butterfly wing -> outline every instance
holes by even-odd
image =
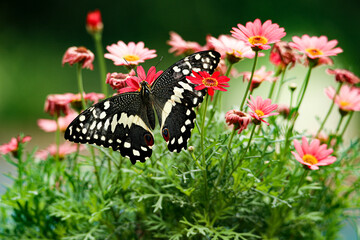
[[[131,161],[134,165],[137,160],[143,162],[151,156],[152,152],[151,148],[154,141],[153,135],[150,129],[150,125],[147,112],[150,107],[152,112],[152,106],[146,106],[142,100],[139,92],[131,92],[117,95],[104,100],[83,111],[78,117],[74,119],[65,132],[65,139],[78,143],[87,143],[107,147],[111,147],[115,150],[119,150],[122,156],[129,157]]]
[[[186,76],[192,75],[192,71],[198,72],[201,71],[206,71],[212,74],[220,61],[220,54],[215,51],[204,51],[193,54],[182,59],[170,67],[157,78],[151,87],[154,98],[154,106],[159,120],[161,133],[168,145],[168,150],[179,152],[183,149],[187,149],[187,143],[191,135],[191,131],[194,127],[194,121],[196,117],[194,110],[203,100],[203,98],[205,91],[198,91],[194,89],[196,86],[186,79]]]

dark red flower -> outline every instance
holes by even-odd
[[[93,11],[88,12],[86,20],[86,26],[87,30],[91,33],[94,33],[102,31],[103,27],[102,16],[101,18],[101,13],[98,9]]]
[[[247,128],[248,125],[251,121],[252,120],[250,115],[244,112],[237,110],[231,110],[227,112],[225,116],[226,122],[229,126],[233,125],[235,129],[235,130],[239,130],[238,133],[240,134],[243,130]]]

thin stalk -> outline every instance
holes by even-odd
[[[232,131],[229,142],[228,142],[226,155],[222,165],[219,177],[218,177],[216,182],[215,185],[216,187],[219,184],[224,174],[227,163],[228,158],[229,154],[229,153],[231,150],[231,146],[233,138],[234,137],[237,130],[236,131],[234,126],[234,129]]]
[[[338,87],[336,91],[336,94],[334,94],[331,105],[328,111],[326,116],[321,124],[321,125],[318,131],[317,132],[316,136],[318,136],[321,131],[323,128],[333,108],[335,103],[335,98],[339,93],[340,90],[343,83],[341,82],[340,82]]]
[[[285,67],[281,73],[281,76],[277,92],[277,96],[276,97],[275,102],[278,102],[281,94],[282,86],[284,83],[284,79],[286,71],[286,69]],[[273,97],[272,96],[272,92],[271,95],[269,93],[269,98]]]
[[[225,74],[225,76],[227,76],[228,77],[232,68],[234,64],[233,63],[229,63],[229,65]]]
[[[302,186],[305,179],[308,174],[309,170],[304,169],[304,171],[299,182],[298,186],[297,186],[295,194],[297,194],[301,186]]]
[[[343,136],[348,126],[353,115],[354,111],[351,111],[349,116],[342,131],[341,132],[340,136]]]
[[[91,156],[93,163],[94,171],[97,181],[97,182],[102,194],[102,198],[103,196],[103,188],[101,182],[100,176],[98,170],[96,162],[96,156],[94,150],[95,149],[91,146],[89,146],[90,148]]]
[[[338,125],[335,132],[335,134],[337,137],[340,129],[340,127],[344,118],[344,115],[341,115],[341,117],[339,121]]]
[[[239,161],[235,168],[234,168],[229,176],[229,177],[235,172],[238,167],[240,167],[243,160],[250,146],[255,130],[257,125],[254,124],[248,143],[244,152],[242,153]]]
[[[298,111],[300,107],[304,97],[309,81],[311,73],[313,66],[311,65],[309,65],[309,68],[305,78],[304,88],[301,90],[303,90],[300,96],[301,96],[300,99],[299,99],[296,107],[296,111]]]
[[[83,94],[84,94],[84,90],[82,76],[82,67],[81,63],[78,63],[77,68],[77,76],[78,88],[80,93],[82,105],[82,110],[85,109],[86,105]]]
[[[104,56],[103,48],[102,43],[102,36],[101,32],[99,32],[94,34],[93,34],[97,56],[99,67],[100,77],[100,81],[102,92],[105,96],[108,96],[108,91],[106,83],[106,71],[107,73],[106,66]]]
[[[55,160],[57,161],[59,160],[59,156],[60,140],[60,134],[59,117],[59,113],[55,113],[55,120],[57,128],[56,127],[55,138],[56,149]]]
[[[245,93],[240,106],[240,110],[242,110],[249,91],[252,81],[256,66],[258,57],[258,52],[260,51],[255,51],[255,56],[253,65],[250,78],[246,89],[245,92]]]
[[[200,145],[201,145],[202,158],[203,174],[204,179],[205,195],[205,201],[207,204],[206,208],[208,209],[209,205],[208,204],[208,182],[207,175],[206,158],[204,150],[204,146],[205,130],[204,125],[205,127],[206,112],[208,103],[209,95],[207,94],[205,98],[204,108],[202,113],[201,130],[200,137],[201,135],[201,141]]]

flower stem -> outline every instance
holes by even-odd
[[[340,136],[343,136],[348,126],[353,115],[354,111],[351,111],[349,116],[342,131],[341,132]]]
[[[99,66],[100,78],[102,93],[106,96],[108,96],[108,91],[106,83],[106,67],[103,50],[102,41],[102,33],[100,32],[96,32],[98,33],[93,34],[93,38],[94,38],[97,56]]]
[[[304,83],[302,91],[299,96],[300,96],[300,100],[298,97],[298,102],[296,107],[295,110],[298,111],[300,107],[304,97],[309,81],[311,73],[313,66],[311,63],[309,66],[309,68],[305,77]]]
[[[336,94],[334,94],[331,105],[328,111],[326,116],[321,124],[320,128],[319,129],[316,134],[317,137],[323,128],[333,108],[335,103],[335,98],[338,94],[343,83],[341,82],[340,82],[336,92]]]
[[[338,125],[335,132],[335,134],[337,137],[340,129],[340,127],[344,118],[344,115],[341,115],[341,117],[339,121]]]
[[[258,52],[260,51],[255,51],[255,56],[253,65],[250,78],[244,95],[240,106],[240,110],[242,110],[249,91],[252,81],[256,66],[258,57]]]
[[[215,185],[216,187],[219,184],[224,174],[227,163],[228,157],[231,150],[231,146],[233,138],[235,135],[236,131],[235,126],[231,133],[230,139],[227,146],[227,150],[226,155],[223,162],[220,173],[219,177],[218,177],[216,182]]]
[[[204,145],[205,131],[205,127],[204,129],[205,124],[206,114],[209,96],[209,94],[206,94],[205,101],[204,105],[205,105],[202,113],[201,130],[201,135],[200,133],[201,139],[201,143],[200,143],[202,155],[202,161],[201,163],[204,170],[203,169],[204,184],[205,190],[204,188],[205,194],[205,202],[209,203],[208,202],[208,186],[206,160],[206,158],[204,150]],[[207,207],[208,209],[208,204]]]
[[[84,94],[83,82],[82,77],[82,67],[80,63],[78,63],[77,68],[77,74],[78,88],[80,93],[82,105],[82,110],[85,109],[86,105],[83,94]]]
[[[302,186],[305,179],[308,174],[309,170],[304,169],[304,171],[302,175],[300,180],[296,189],[295,195],[297,194],[301,186]]]
[[[59,156],[60,140],[60,134],[59,117],[59,113],[56,113],[55,116],[56,128],[55,137],[56,149],[55,160],[57,161],[59,160]]]
[[[239,161],[235,168],[234,168],[229,176],[229,177],[235,172],[238,167],[240,167],[243,160],[250,146],[255,130],[257,125],[254,124],[253,129],[252,129],[250,137],[247,145],[245,151],[242,152],[244,153],[242,153]]]
[[[284,68],[281,73],[281,76],[277,92],[277,96],[276,97],[275,102],[278,102],[281,94],[282,86],[284,83],[284,79],[286,71],[286,68]],[[272,95],[269,94],[270,98],[269,96],[270,99]]]

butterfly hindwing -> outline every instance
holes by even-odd
[[[182,59],[167,69],[152,85],[152,92],[154,96],[154,106],[156,110],[160,125],[160,130],[165,140],[168,144],[168,149],[171,151],[175,151],[180,152],[182,148],[187,149],[187,142],[191,135],[191,131],[194,127],[194,121],[196,117],[195,113],[193,109],[199,105],[202,102],[205,91],[198,91],[194,89],[196,86],[186,79],[186,76],[192,75],[192,71],[198,72],[201,71],[205,71],[212,74],[220,61],[220,54],[215,51],[203,51],[191,55]],[[166,129],[169,134],[166,134]]]
[[[70,124],[65,133],[65,139],[78,143],[87,143],[107,147],[111,147],[115,150],[119,150],[122,156],[128,157],[134,164],[137,160],[144,162],[146,158],[150,157],[152,153],[151,147],[154,139],[150,129],[150,124],[147,115],[147,108],[142,101],[140,94],[137,92],[117,95],[102,101],[85,110]]]

